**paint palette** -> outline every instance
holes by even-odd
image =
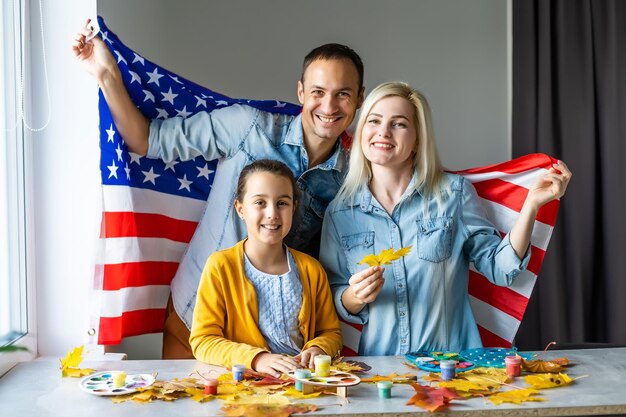
[[[151,385],[155,382],[155,377],[150,374],[142,374],[126,375],[124,386],[118,387],[114,387],[114,380],[121,371],[105,371],[93,374],[86,377],[81,380],[79,385],[82,390],[94,395],[107,396],[123,395],[135,392],[139,388],[145,388]]]
[[[434,351],[429,352],[411,352],[405,355],[405,358],[410,362],[414,364],[419,368],[424,371],[437,373],[441,372],[439,364],[441,360],[452,360],[456,361],[456,372],[463,372],[475,368],[476,364],[467,360],[456,352]]]
[[[505,368],[505,362],[504,360],[506,356],[513,356],[517,354],[527,360],[532,358],[531,354],[517,352],[517,348],[477,348],[473,349],[470,349],[460,352],[461,356],[473,362],[478,366],[500,368]]]
[[[332,370],[330,372],[330,376],[325,377],[318,376],[313,372],[311,378],[295,378],[295,371],[288,372],[289,376],[294,379],[300,381],[304,384],[309,384],[318,386],[333,387],[347,387],[356,385],[360,383],[360,378],[353,374]]]

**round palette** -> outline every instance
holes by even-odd
[[[126,375],[125,384],[120,387],[114,387],[114,381],[116,377],[121,371],[105,371],[93,374],[86,377],[81,380],[79,385],[82,390],[94,395],[107,396],[123,395],[135,392],[139,388],[145,388],[151,385],[155,382],[155,377],[150,374],[142,374]]]
[[[317,376],[314,372],[310,378],[295,378],[295,371],[288,372],[289,377],[304,383],[321,386],[347,387],[356,385],[360,383],[360,378],[355,375],[345,372],[330,370],[330,376],[326,377]]]
[[[475,368],[476,364],[467,360],[456,352],[434,351],[429,352],[411,352],[405,355],[406,359],[414,364],[419,368],[424,371],[437,373],[441,372],[439,364],[441,360],[456,360],[456,372],[463,372]]]
[[[505,368],[505,362],[504,360],[506,356],[513,356],[517,354],[527,360],[532,358],[531,354],[517,352],[517,348],[477,348],[473,349],[470,349],[460,352],[461,356],[473,362],[478,366],[484,367]]]

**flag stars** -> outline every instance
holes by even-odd
[[[190,187],[193,181],[187,180],[186,175],[185,173],[183,177],[184,178],[177,178],[178,180],[181,184],[179,188],[179,190],[183,189],[183,188],[190,192],[191,192]]]
[[[156,108],[156,109],[158,113],[156,117],[156,118],[160,118],[164,119],[169,118],[169,115],[167,111],[163,109],[159,108]]]
[[[153,167],[151,167],[149,171],[142,171],[145,177],[144,178],[143,183],[147,182],[151,182],[154,185],[156,185],[155,180],[161,175],[154,173]]]
[[[141,165],[140,160],[142,156],[136,153],[130,152],[129,151],[129,155],[131,159],[130,163],[132,164],[133,162],[137,164],[137,165]]]
[[[131,76],[131,79],[130,84],[134,83],[132,82],[138,82],[136,83],[141,84],[141,79],[139,75],[135,72],[130,70],[128,71]]]
[[[125,163],[125,165],[124,172],[125,170],[127,180],[130,180],[130,172],[131,170],[129,166],[128,167],[128,163]]]
[[[153,72],[148,72],[146,73],[149,77],[148,83],[154,83],[158,86],[160,87],[159,79],[165,75],[163,75],[158,73],[158,71],[156,67],[155,67]]]
[[[109,129],[106,130],[107,134],[108,134],[107,143],[110,142],[114,143],[114,139],[115,131],[113,128],[113,125],[111,124]]]
[[[168,74],[172,80],[173,80],[177,83],[179,84],[183,84],[184,83],[180,81],[177,76],[173,76]]]
[[[179,95],[174,93],[173,94],[171,87],[170,87],[167,93],[165,93],[161,92],[161,93],[163,96],[162,102],[163,101],[167,101],[174,105],[174,99]]]
[[[277,100],[276,101],[277,104],[273,107],[278,108],[284,108],[286,105],[286,103],[283,103]]]
[[[186,106],[184,106],[182,110],[176,110],[177,112],[177,116],[181,117],[186,118],[193,113],[186,111]]]
[[[123,150],[121,148],[119,142],[115,151],[117,153],[118,161],[122,161],[124,159],[122,158]]]
[[[104,31],[106,32],[100,32],[102,35],[102,40],[105,42],[113,43],[108,37],[108,31]]]
[[[174,160],[172,161],[166,162],[164,171],[166,171],[169,169],[171,169],[174,173],[175,171],[174,167],[180,162],[178,161]]]
[[[124,58],[119,51],[114,51],[114,52],[117,56],[117,63],[123,62],[126,65],[128,65],[127,62]]]
[[[196,170],[197,168],[199,172],[197,176],[198,177],[205,177],[208,181],[209,177],[209,174],[213,173],[214,171],[209,169],[208,166],[208,164],[205,164],[204,167],[196,167]]]
[[[224,106],[228,105],[228,102],[224,100],[217,100],[216,102],[216,106]]]
[[[196,96],[194,96],[197,100],[196,107],[203,106],[205,108],[207,108],[206,100],[204,98]]]
[[[133,52],[134,54],[134,58],[132,62],[132,63],[139,62],[143,65],[145,66],[145,62],[144,58],[139,55],[138,54]]]
[[[143,91],[145,95],[144,102],[148,100],[153,101],[151,102],[155,103],[155,98],[153,94],[148,90],[143,90]]]
[[[119,167],[115,164],[115,160],[112,160],[112,164],[109,166],[107,166],[110,172],[108,178],[109,179],[112,177],[118,178],[117,175],[117,170]]]

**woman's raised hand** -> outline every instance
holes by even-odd
[[[565,193],[572,174],[564,162],[560,160],[550,168],[548,173],[541,175],[533,184],[530,188],[525,202],[531,204],[534,209],[538,209],[549,202],[553,200],[561,198]]]
[[[117,62],[106,45],[101,39],[96,36],[89,40],[87,40],[92,31],[89,27],[90,19],[88,19],[80,32],[75,33],[72,44],[72,50],[75,56],[81,63],[88,73],[92,75],[99,84],[107,72],[118,71]]]

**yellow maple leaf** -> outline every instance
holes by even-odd
[[[84,346],[82,345],[69,351],[67,355],[64,358],[60,359],[61,365],[62,377],[80,377],[88,375],[96,371],[92,369],[81,369],[77,368],[83,359],[82,355]]]
[[[223,406],[220,410],[221,415],[230,416],[263,417],[288,417],[295,413],[299,414],[306,413],[310,411],[315,411],[319,408],[312,404],[300,404],[271,405],[271,406],[257,404],[227,405]]]
[[[438,383],[439,387],[452,389],[462,396],[464,392],[465,393],[473,395],[476,394],[489,394],[491,391],[490,387],[482,384],[466,380],[460,379],[456,379],[454,380],[446,381],[442,381]]]
[[[499,405],[505,402],[519,404],[526,402],[541,402],[546,400],[541,397],[536,397],[539,393],[539,391],[532,389],[517,389],[508,391],[500,392],[489,396],[489,400],[495,405]]]
[[[191,399],[197,402],[206,402],[214,399],[214,396],[209,394],[205,394],[203,389],[201,389],[189,387],[185,389],[185,392],[191,395]]]
[[[377,375],[377,374],[372,377],[366,378],[361,378],[361,382],[376,383],[380,381],[391,381],[395,383],[412,383],[417,380],[417,376],[413,374],[408,373],[404,374],[397,374],[395,371],[387,375]]]
[[[552,388],[564,386],[569,384],[573,381],[567,374],[561,373],[557,374],[545,373],[543,374],[529,375],[524,378],[525,380],[532,388],[537,389]]]
[[[272,406],[287,405],[292,403],[285,396],[276,394],[275,395],[265,394],[263,395],[251,395],[241,396],[235,399],[231,400],[225,400],[225,405],[232,405],[236,404],[240,405],[245,404],[254,404],[259,405]]]
[[[396,251],[392,248],[386,249],[382,251],[377,255],[367,255],[357,264],[367,264],[370,266],[376,266],[388,264],[408,254],[413,246],[407,246],[409,247],[404,247]]]
[[[298,390],[297,390],[293,387],[289,387],[284,389],[282,395],[297,399],[305,399],[312,398],[320,396],[323,392],[313,392],[309,394],[305,394]]]

